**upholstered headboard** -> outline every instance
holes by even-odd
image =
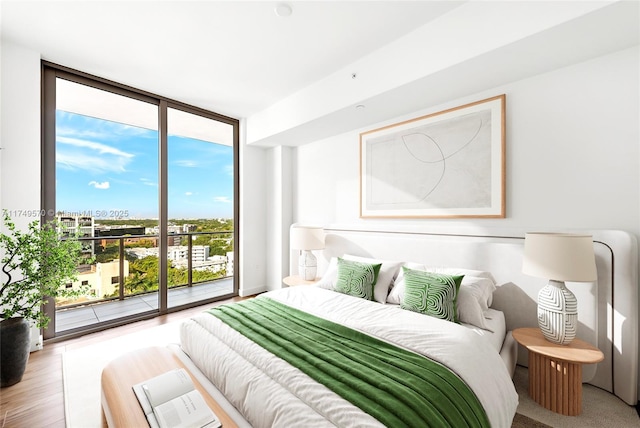
[[[326,247],[317,263],[321,274],[331,257],[352,254],[390,260],[418,262],[433,267],[455,267],[491,271],[499,285],[494,295],[493,308],[504,311],[508,330],[520,327],[537,327],[537,292],[547,283],[546,279],[530,277],[521,273],[524,236],[490,236],[326,229]],[[568,287],[576,294],[578,300],[579,320],[578,337],[598,347],[606,356],[601,363],[584,367],[583,380],[613,393],[629,404],[636,405],[638,398],[638,268],[637,242],[633,236],[622,231],[578,231],[593,234],[598,274],[598,281],[593,283],[567,283]],[[520,349],[518,363],[527,367],[527,353]]]

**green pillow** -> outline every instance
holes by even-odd
[[[403,267],[405,279],[405,289],[404,298],[401,304],[401,308],[421,313],[454,322],[458,322],[457,307],[457,298],[461,282],[464,275],[449,275],[411,269]]]
[[[370,264],[342,259],[338,257],[337,266],[338,270],[337,277],[337,281],[334,290],[341,293],[363,298],[369,300],[373,300],[374,292],[374,286],[377,280],[381,264]]]

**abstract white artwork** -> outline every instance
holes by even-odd
[[[505,94],[495,97],[369,131],[360,134],[360,217],[504,217]]]

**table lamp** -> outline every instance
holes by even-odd
[[[525,237],[523,263],[522,272],[528,275],[550,279],[549,283],[540,290],[538,297],[538,322],[541,332],[548,341],[559,344],[567,345],[575,338],[578,324],[577,300],[574,294],[566,288],[565,281],[576,282],[592,282],[597,280],[597,274],[592,236],[560,233],[526,233]]]
[[[305,280],[310,281],[315,279],[317,271],[317,259],[311,250],[324,249],[324,232],[322,227],[292,225],[290,231],[290,245],[291,249],[300,250],[302,253],[299,258],[299,265],[298,274]]]

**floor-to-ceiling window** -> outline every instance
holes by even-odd
[[[179,306],[194,299],[194,295],[210,292],[202,287],[183,287],[188,284],[196,284],[233,276],[234,254],[233,223],[234,199],[234,181],[235,173],[233,145],[234,130],[232,125],[176,108],[167,108],[168,135],[167,148],[167,210],[170,221],[168,238],[170,245],[167,281],[170,288],[182,290],[168,294],[168,307]],[[225,282],[219,282],[220,287],[225,287]]]
[[[78,280],[66,286],[80,290],[80,297],[71,300],[52,302],[45,308],[53,320],[45,334],[45,339],[95,330],[141,317],[147,317],[237,294],[237,277],[233,270],[237,245],[236,236],[238,162],[237,157],[238,121],[233,119],[48,63],[43,63],[43,179],[42,212],[48,215],[42,220],[56,220],[65,231],[80,236],[87,262],[78,269]]]

